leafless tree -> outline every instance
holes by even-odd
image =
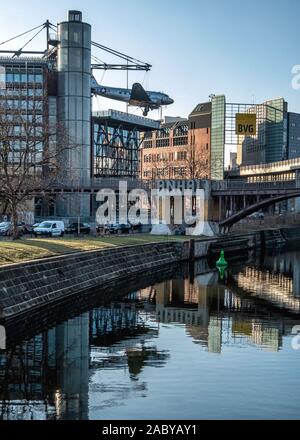
[[[13,238],[18,237],[18,212],[25,208],[26,204],[36,196],[44,196],[49,188],[58,181],[63,174],[64,159],[63,161],[63,151],[73,147],[64,134],[64,129],[58,125],[52,126],[40,115],[34,113],[29,117],[20,110],[9,115],[2,104],[0,110],[0,203],[5,207],[6,211],[11,217]]]
[[[200,148],[195,145],[189,145],[186,149],[186,157],[183,162],[186,169],[186,179],[208,179],[210,176],[210,168],[209,151],[203,148]]]

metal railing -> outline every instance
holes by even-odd
[[[297,185],[295,180],[290,180],[288,181],[283,181],[261,182],[257,182],[253,183],[242,181],[216,181],[212,182],[212,191],[219,191],[242,190],[280,190],[297,189]]]

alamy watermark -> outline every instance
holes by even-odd
[[[293,349],[296,350],[300,350],[300,325],[297,325],[293,327],[292,332],[291,334],[294,335],[294,336],[291,343]]]
[[[0,350],[5,350],[6,348],[6,331],[4,327],[2,326],[0,326]]]
[[[160,224],[169,225],[183,225],[187,228],[187,232],[190,236],[196,233],[200,235],[203,231],[204,227],[205,209],[205,191],[202,189],[175,188],[169,189],[152,189],[150,193],[143,189],[139,188],[128,191],[127,181],[120,181],[118,192],[111,189],[102,189],[97,194],[96,200],[101,203],[96,213],[96,221],[99,225],[114,224],[127,224],[156,225]]]

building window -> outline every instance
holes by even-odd
[[[156,136],[156,138],[166,138],[170,136],[170,128],[162,128],[162,129],[157,131]]]
[[[186,160],[187,156],[187,152],[185,151],[180,151],[182,152],[177,152],[177,159],[178,161],[182,161]]]
[[[169,147],[170,145],[170,139],[168,138],[164,139],[158,139],[156,142],[156,147]]]
[[[187,145],[188,143],[188,136],[183,136],[175,138],[173,140],[173,145],[176,146]]]
[[[188,131],[188,125],[186,124],[182,125],[180,125],[175,128],[173,132],[174,137],[180,136],[184,136],[187,135]]]
[[[145,140],[143,143],[143,147],[146,148],[152,148],[152,140]]]

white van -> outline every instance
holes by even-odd
[[[63,221],[60,221],[53,220],[49,221],[45,221],[39,224],[39,226],[33,229],[33,233],[35,237],[40,236],[46,236],[50,237],[59,236],[64,236],[65,230],[65,226]]]

